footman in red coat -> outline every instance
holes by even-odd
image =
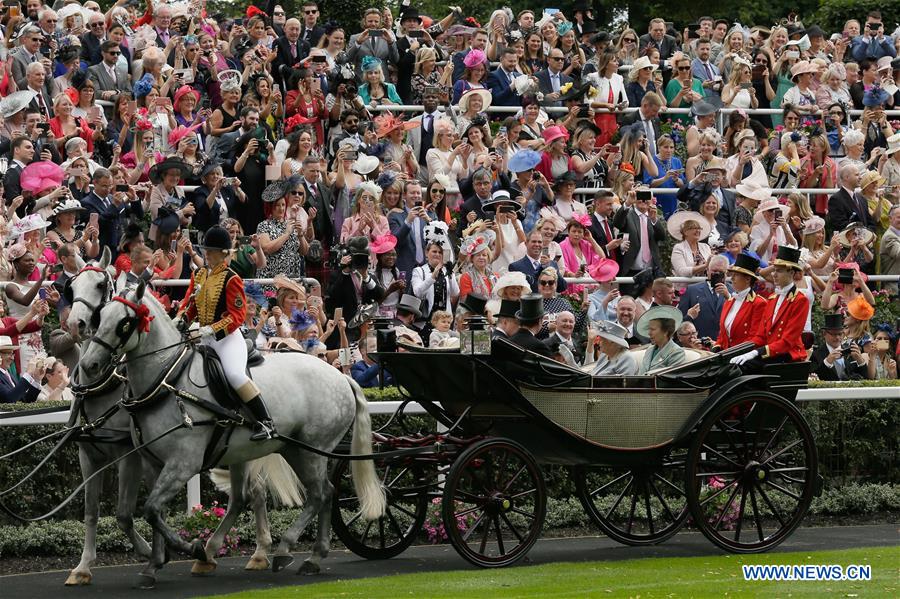
[[[725,302],[720,315],[719,334],[713,351],[724,350],[751,340],[764,320],[764,315],[768,301],[753,291],[753,286],[760,278],[757,274],[759,260],[751,255],[739,254],[734,263],[727,271],[731,274],[733,291]]]

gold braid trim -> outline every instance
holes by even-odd
[[[218,306],[220,297],[224,291],[228,273],[227,266],[223,263],[211,272],[204,268],[199,270],[195,274],[195,284],[198,288],[195,297],[195,304],[200,326],[215,326],[217,317],[216,310]]]

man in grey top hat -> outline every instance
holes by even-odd
[[[632,354],[628,351],[629,345],[626,339],[628,335],[628,330],[617,323],[609,321],[599,321],[597,337],[601,353],[591,374],[595,376],[636,376],[638,371],[638,365]]]

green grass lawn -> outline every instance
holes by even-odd
[[[250,599],[300,597],[307,598],[385,598],[410,597],[434,599],[443,598],[548,597],[800,597],[900,597],[900,547],[878,547],[836,551],[801,552],[754,555],[728,555],[686,558],[660,558],[605,562],[561,563],[493,570],[470,570],[413,574],[331,582],[233,594],[224,597]],[[802,582],[744,582],[741,568],[742,564],[805,564],[871,565],[872,581]]]

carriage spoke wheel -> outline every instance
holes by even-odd
[[[805,516],[814,495],[817,475],[817,453],[809,426],[795,406],[779,396],[765,392],[748,392],[723,403],[704,418],[693,440],[688,460],[686,479],[689,508],[694,522],[713,543],[730,552],[749,553],[765,551],[777,545],[793,532]]]
[[[618,466],[595,465],[575,468],[574,474],[577,493],[587,514],[607,536],[620,543],[637,546],[657,544],[673,536],[683,524],[687,515],[687,502],[684,490],[684,472],[687,449],[672,449],[659,463],[634,468]]]
[[[524,557],[540,535],[546,511],[546,489],[542,473],[531,454],[518,444],[506,439],[488,439],[471,446],[458,457],[447,475],[442,503],[442,514],[444,526],[451,543],[460,555],[472,564],[482,567],[500,567],[509,565]]]
[[[387,503],[385,514],[377,520],[367,521],[362,518],[358,498],[351,478],[349,461],[340,461],[335,468],[332,478],[335,490],[332,506],[332,525],[337,536],[350,551],[367,559],[388,559],[400,554],[414,541],[421,530],[427,514],[428,497],[426,487],[433,483],[425,478],[424,471],[418,465],[398,462],[375,461],[375,467],[386,493]]]

